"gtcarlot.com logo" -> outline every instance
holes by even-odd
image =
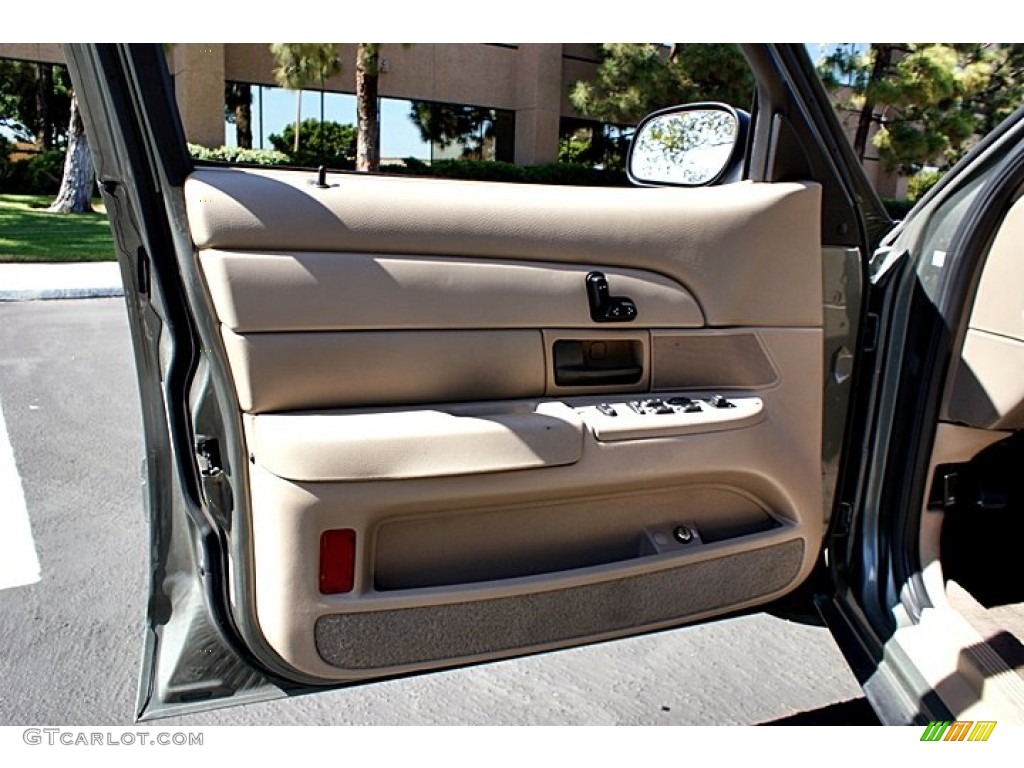
[[[202,746],[204,734],[189,732],[152,731],[120,732],[56,728],[28,728],[23,731],[22,737],[24,742],[29,745],[71,746]]]
[[[926,728],[920,739],[922,741],[987,741],[996,725],[996,721],[933,721]]]

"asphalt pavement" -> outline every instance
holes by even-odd
[[[123,298],[0,302],[0,402],[30,524],[30,539],[39,563],[39,581],[0,589],[0,725],[132,723],[142,639],[147,563],[146,536],[142,515],[140,414]],[[756,613],[727,620],[543,655],[193,715],[157,723],[185,725],[450,724],[646,724],[873,723],[856,682],[826,629]],[[17,513],[16,488],[0,486],[0,533]]]

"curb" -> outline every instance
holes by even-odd
[[[117,262],[103,263],[50,264],[46,263],[0,264],[0,302],[107,298],[125,296]]]
[[[110,287],[108,288],[74,288],[31,290],[16,290],[0,291],[0,302],[10,302],[44,300],[79,299],[119,297],[124,296],[123,287]]]

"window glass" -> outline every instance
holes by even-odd
[[[487,44],[380,44],[378,78],[379,164],[374,171],[508,181],[626,185],[625,159],[634,126],[648,113],[675,104],[698,101],[721,101],[749,110],[754,80],[738,48],[730,44],[538,44],[526,46]],[[358,135],[354,45],[340,45],[341,72],[327,77],[322,88],[315,79],[297,91],[274,86],[274,60],[261,44],[227,44],[225,48],[225,99],[223,143],[232,152],[197,154],[204,159],[355,169]],[[186,135],[199,133],[196,110],[184,110]],[[238,147],[259,151],[255,154],[237,152]]]

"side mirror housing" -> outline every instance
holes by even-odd
[[[747,113],[721,103],[701,103],[672,107],[648,115],[638,126],[631,142],[627,162],[627,173],[633,183],[642,186],[705,186],[727,181],[737,180],[741,177],[749,118]]]

